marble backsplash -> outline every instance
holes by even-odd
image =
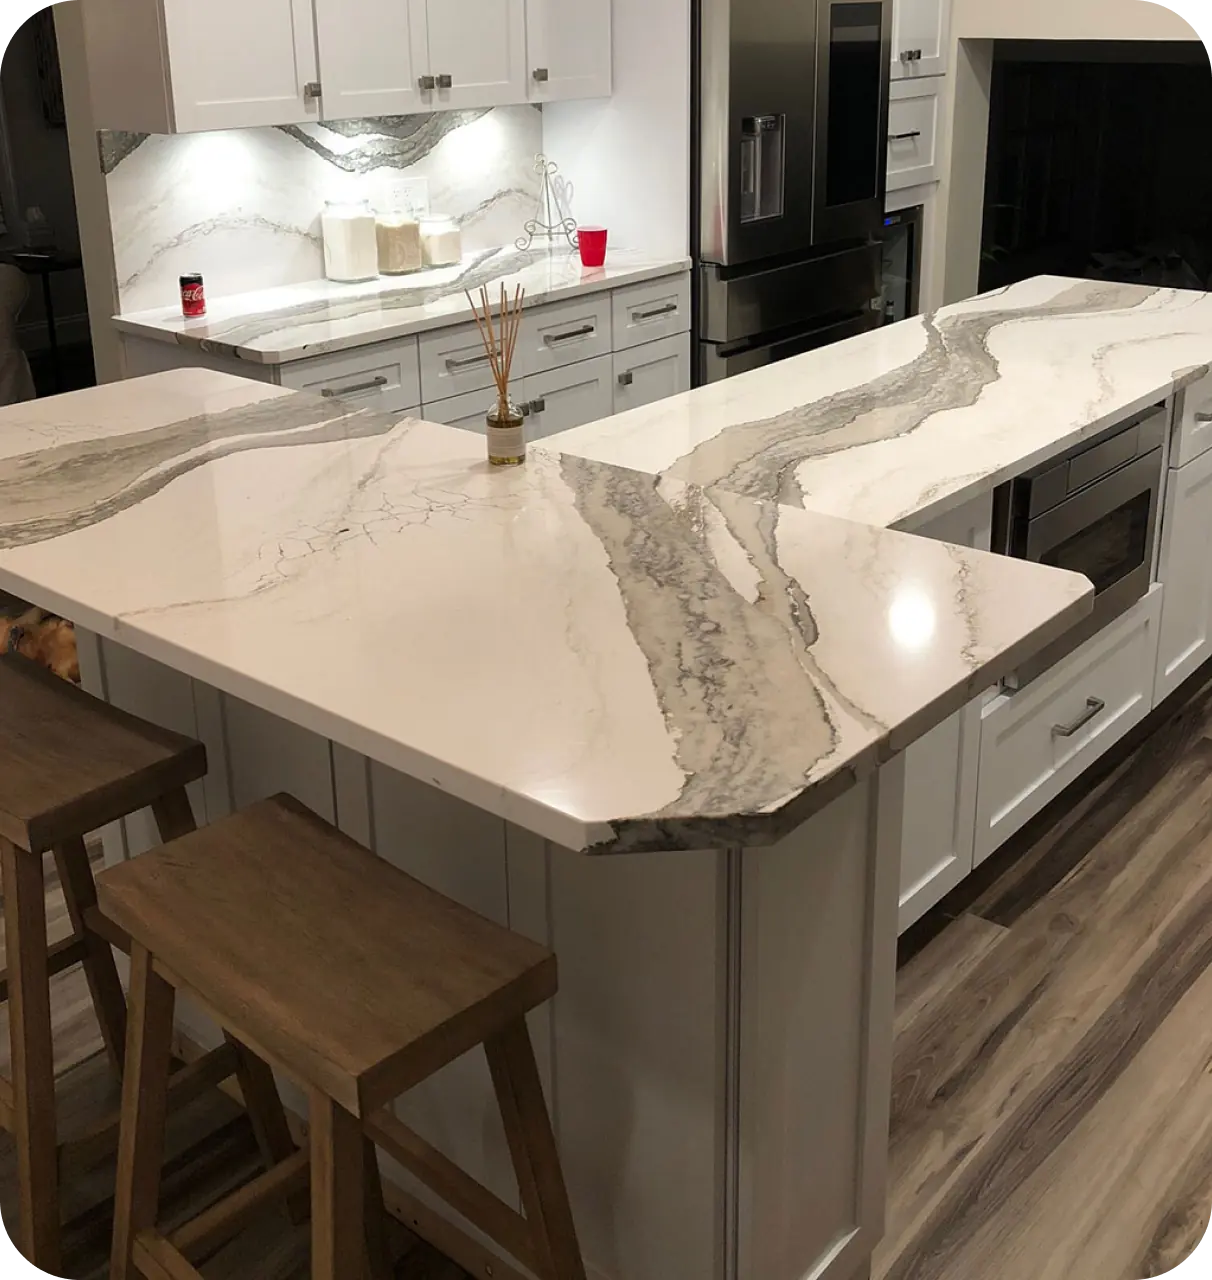
[[[102,132],[98,141],[108,189],[120,307],[125,312],[173,304],[178,296],[178,277],[184,272],[203,271],[210,297],[319,279],[324,275],[319,217],[325,200],[361,198],[455,216],[463,230],[465,251],[509,245],[536,208],[540,179],[534,171],[534,156],[542,150],[542,115],[534,106],[511,106],[492,109],[171,136]]]

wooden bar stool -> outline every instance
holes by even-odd
[[[357,1280],[365,1267],[376,1280],[389,1276],[375,1145],[381,1146],[542,1280],[584,1280],[585,1273],[524,1014],[557,991],[555,955],[432,891],[329,826],[290,797],[279,796],[100,875],[101,906],[130,936],[132,944],[131,1020],[124,1092],[111,1280],[147,1277],[197,1278],[194,1265],[236,1231],[268,1199],[311,1187],[313,1280]],[[302,1152],[168,1236],[156,1229],[173,999],[177,988],[187,988],[226,1029],[307,1088],[310,1101],[310,1163]],[[499,1199],[397,1119],[389,1106],[400,1095],[480,1043],[486,1050],[517,1178],[524,1215]]]
[[[127,941],[98,911],[95,885],[84,836],[110,822],[150,806],[163,839],[173,839],[196,829],[185,786],[207,772],[202,744],[158,728],[107,705],[18,656],[0,656],[0,847],[8,970],[0,980],[0,997],[9,1000],[12,1082],[0,1079],[0,1126],[13,1133],[17,1149],[19,1182],[18,1243],[28,1260],[57,1275],[61,1265],[58,1185],[62,1176],[114,1150],[119,1116],[100,1122],[76,1143],[59,1145],[57,1133],[49,978],[76,963],[83,965],[106,1049],[117,1070],[121,1071],[126,1037],[126,1003],[110,944],[126,947]],[[183,1102],[234,1073],[249,1092],[267,1159],[278,1160],[294,1149],[268,1068],[241,1045],[233,1043],[172,1076],[173,1102]],[[74,933],[48,949],[43,857],[52,851]]]

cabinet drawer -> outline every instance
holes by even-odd
[[[1177,440],[1175,446],[1176,456],[1171,457],[1171,466],[1181,467],[1212,448],[1212,372],[1188,387],[1183,393]]]
[[[690,332],[690,278],[685,274],[619,289],[612,294],[614,350],[619,351],[662,338]]]
[[[496,393],[479,390],[461,395],[426,403],[423,407],[421,416],[428,421],[456,427],[485,435],[487,430],[486,415],[495,402]]]
[[[424,403],[446,399],[479,389],[494,387],[491,366],[477,324],[474,322],[421,334],[419,338],[421,397]],[[516,357],[513,372],[515,378],[522,372]]]
[[[540,440],[570,429],[610,417],[613,411],[613,359],[609,355],[541,374],[529,375],[524,379],[528,413],[526,436],[529,441]]]
[[[599,293],[588,297],[537,308],[524,313],[519,338],[519,348],[514,360],[521,359],[521,370],[527,377],[608,354],[612,351],[611,332],[611,294]]]
[[[997,697],[985,707],[982,720],[975,862],[985,859],[1136,724],[1151,710],[1163,587],[1159,584],[1129,611],[1019,693]]]
[[[890,191],[934,181],[938,177],[936,150],[937,124],[939,99],[935,88],[910,82],[903,82],[891,86],[889,110],[887,185]]]
[[[415,407],[421,400],[416,339],[405,339],[282,365],[280,371],[280,382],[283,386],[389,411],[399,411]]]
[[[613,360],[614,382],[614,412],[619,413],[653,403],[690,389],[690,337],[689,333],[642,345],[614,355]]]

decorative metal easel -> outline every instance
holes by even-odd
[[[578,248],[577,223],[570,213],[574,187],[559,172],[558,166],[544,155],[538,154],[535,160],[534,171],[542,176],[543,182],[536,216],[524,223],[524,235],[515,242],[518,249],[529,250],[537,239],[544,239],[550,244],[561,238],[565,239],[572,250]]]

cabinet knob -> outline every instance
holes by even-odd
[[[618,375],[618,384],[621,386],[631,386],[634,381],[634,373],[631,371],[624,371]]]
[[[548,68],[535,68],[532,74],[534,82],[545,83],[550,79]]]
[[[547,408],[546,404],[545,397],[541,397],[529,402],[529,409],[532,414],[536,414],[544,412]]]
[[[419,89],[423,92],[428,92],[433,91],[436,87],[436,80],[434,76],[430,75],[422,75],[418,81]]]
[[[320,82],[308,82],[303,87],[303,95],[304,101],[309,103],[317,100],[322,97],[322,86]]]
[[[437,78],[437,87],[440,89],[451,89],[453,86],[453,79],[451,75],[447,74],[439,74]]]

